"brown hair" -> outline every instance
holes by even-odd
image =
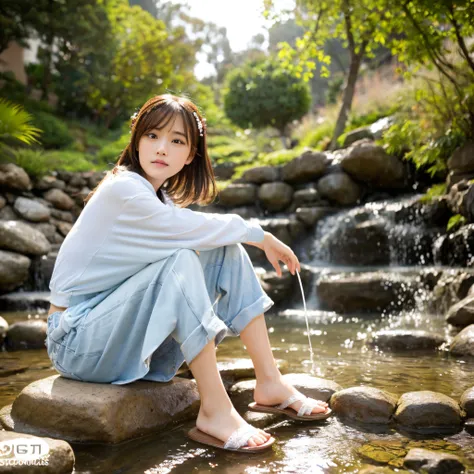
[[[190,146],[190,156],[194,156],[191,163],[184,166],[182,170],[167,180],[164,186],[167,195],[177,204],[184,207],[194,203],[205,204],[212,202],[218,193],[214,174],[207,149],[207,136],[205,123],[197,107],[188,98],[167,94],[152,97],[143,105],[132,122],[130,142],[122,152],[116,164],[83,201],[87,203],[103,181],[111,175],[115,175],[124,170],[134,171],[145,178],[145,173],[140,165],[138,153],[138,145],[142,136],[153,128],[162,129],[180,113],[183,120],[185,131]],[[201,136],[194,113],[197,114],[204,128],[203,136]],[[159,189],[157,193],[158,198],[162,199]]]

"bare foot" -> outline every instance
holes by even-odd
[[[281,377],[270,381],[261,382],[257,381],[256,387],[254,393],[254,399],[256,403],[263,405],[272,406],[280,404],[292,395],[299,393],[292,385],[288,383]],[[318,400],[314,400],[317,404],[313,409],[311,413],[313,414],[326,412],[328,407],[328,403]],[[288,406],[297,412],[302,405],[302,401],[297,401]]]
[[[208,412],[201,407],[197,418],[196,425],[198,429],[225,442],[226,442],[233,432],[242,426],[247,423],[239,414],[231,404],[230,406],[223,409],[214,409]],[[257,429],[259,433],[252,436],[248,441],[247,446],[254,447],[263,444],[270,439],[271,435],[260,429]]]

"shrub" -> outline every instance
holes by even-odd
[[[54,149],[67,147],[69,145],[75,140],[69,131],[67,126],[64,122],[48,112],[36,111],[34,114],[34,124],[44,131],[40,140],[44,148],[49,149]]]

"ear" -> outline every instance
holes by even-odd
[[[193,161],[194,157],[194,154],[193,156],[189,156],[186,161],[185,164],[188,165]]]

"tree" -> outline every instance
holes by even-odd
[[[280,133],[283,143],[286,147],[288,132],[288,126],[292,121],[300,118],[309,110],[311,99],[309,88],[302,80],[291,74],[271,59],[259,63],[251,62],[231,72],[228,77],[227,88],[224,97],[224,106],[226,114],[232,122],[243,128],[251,127],[258,128],[269,126],[276,128]]]
[[[331,143],[331,148],[335,148],[337,144],[337,138],[343,133],[352,105],[356,84],[363,58],[374,56],[373,50],[380,45],[384,45],[391,34],[392,23],[390,21],[392,15],[383,0],[336,0],[329,2],[325,0],[297,0],[295,13],[298,23],[305,27],[305,32],[296,42],[295,49],[286,43],[282,45],[279,56],[285,67],[289,67],[293,64],[293,71],[308,81],[313,75],[317,60],[321,63],[320,72],[321,76],[329,76],[329,71],[326,65],[330,63],[330,56],[323,51],[326,43],[330,38],[340,39],[349,52],[350,59],[344,87],[342,101]],[[273,0],[265,0],[266,8],[272,8]]]

